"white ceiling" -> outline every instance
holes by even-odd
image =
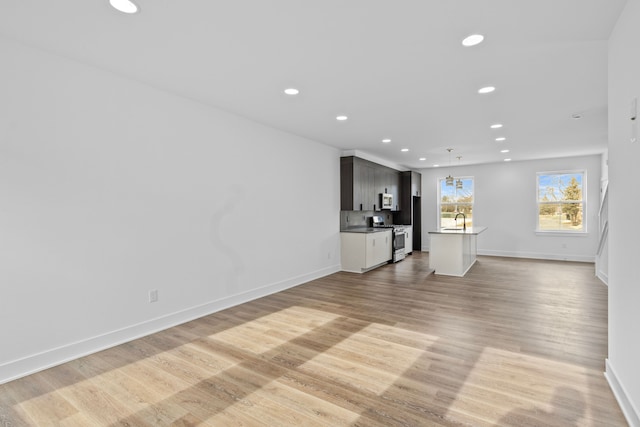
[[[470,164],[502,161],[505,156],[498,151],[507,147],[513,161],[604,152],[607,142],[607,39],[626,0],[266,0],[137,0],[141,13],[126,15],[113,10],[106,0],[5,0],[0,2],[0,35],[120,74],[307,138],[347,150],[359,150],[412,169],[448,163],[447,147],[453,147],[453,163]],[[471,48],[461,47],[460,40],[472,33],[484,33],[486,42]],[[476,90],[485,85],[497,86],[494,93],[480,96]],[[284,88],[294,86],[302,92],[296,98],[282,94]],[[499,131],[488,128],[495,121],[505,124]],[[350,117],[345,123],[334,120],[340,113]],[[501,144],[493,140],[500,135],[508,139]],[[578,121],[570,117],[576,112],[584,117]],[[380,143],[383,138],[393,139],[390,144]]]

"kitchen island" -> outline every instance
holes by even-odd
[[[444,228],[434,231],[429,231],[430,239],[429,262],[429,267],[435,270],[435,274],[463,277],[475,262],[477,254],[477,236],[488,228],[486,227],[479,227],[455,228]]]

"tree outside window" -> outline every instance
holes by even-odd
[[[585,222],[583,216],[585,209],[584,188],[586,183],[584,171],[570,172],[550,172],[538,173],[537,178],[538,231],[555,231],[582,232],[586,231]]]
[[[440,228],[451,228],[456,226],[455,217],[457,213],[464,213],[466,218],[466,227],[472,226],[473,220],[473,207],[474,197],[473,178],[456,178],[462,182],[462,186],[459,189],[455,181],[453,185],[446,185],[445,178],[439,180],[439,196]],[[462,216],[458,220],[458,225],[462,226]]]

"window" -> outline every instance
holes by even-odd
[[[450,228],[456,226],[455,217],[457,213],[463,213],[467,219],[465,220],[467,227],[472,226],[473,221],[474,183],[473,178],[468,177],[464,178],[457,178],[453,185],[447,185],[445,178],[440,179],[438,185],[439,200],[440,224],[440,228]],[[458,224],[462,226],[462,218],[458,218]]]
[[[586,175],[585,171],[567,171],[563,172],[542,172],[537,174],[537,204],[538,210],[537,231],[546,232],[586,232],[586,227],[584,215],[586,202],[585,198]]]

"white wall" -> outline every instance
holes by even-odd
[[[487,226],[488,230],[478,236],[478,253],[488,255],[583,261],[593,262],[598,244],[598,225],[597,218],[599,205],[600,155],[586,156],[530,161],[517,161],[491,164],[433,168],[421,170],[422,180],[423,250],[429,250],[428,230],[434,230],[438,225],[437,196],[437,181],[451,172],[454,176],[470,176],[474,177],[475,195],[473,221],[474,225]],[[537,207],[536,202],[536,172],[587,169],[587,212],[586,217],[588,234],[582,235],[570,235],[566,233],[555,235],[544,235],[536,234]]]
[[[640,336],[637,329],[640,324],[640,283],[638,279],[638,270],[640,230],[635,220],[636,213],[640,208],[640,198],[637,184],[640,180],[640,170],[638,163],[640,156],[640,142],[630,143],[631,132],[630,107],[632,99],[640,95],[640,0],[629,0],[610,38],[609,45],[609,247],[609,353],[607,363],[607,376],[632,426],[640,426]]]
[[[609,174],[608,169],[609,171],[608,164],[608,151],[607,151],[602,154],[601,159],[601,183],[602,181],[601,187],[605,186],[608,181]]]
[[[339,151],[208,107],[105,72],[0,38],[0,89],[0,383],[59,362],[339,270]],[[159,302],[148,303],[148,290],[158,289]]]

